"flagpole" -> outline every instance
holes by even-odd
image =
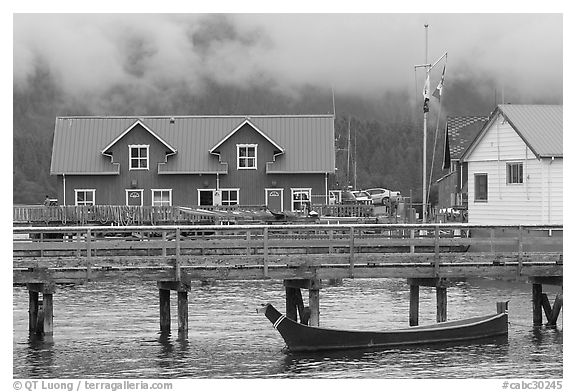
[[[425,63],[421,65],[416,65],[415,68],[425,67],[426,71],[426,75],[424,91],[423,124],[423,145],[422,164],[423,168],[422,173],[422,222],[427,223],[427,207],[428,203],[427,190],[427,153],[426,155],[427,147],[427,125],[429,106],[429,99],[430,91],[429,80],[430,72],[443,58],[447,57],[447,52],[445,53],[432,64],[428,63],[428,24],[425,24]]]
[[[422,195],[422,223],[427,223],[427,186],[426,177],[427,167],[426,163],[427,139],[427,122],[428,112],[425,107],[424,111],[423,126],[423,165],[422,182],[423,186]],[[426,80],[429,80],[430,65],[428,63],[428,24],[425,24],[425,60],[424,64],[426,64]]]

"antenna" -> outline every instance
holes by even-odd
[[[336,116],[336,112],[335,101],[335,97],[334,90],[333,86],[331,86],[332,96],[332,100],[333,114],[335,118]]]

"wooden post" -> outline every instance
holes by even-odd
[[[508,309],[508,301],[504,301],[506,302],[497,302],[497,313],[506,313]]]
[[[334,235],[334,231],[331,229],[328,230],[329,240],[329,250],[328,248],[329,253],[333,253],[334,249],[332,243],[333,245]]]
[[[447,320],[447,288],[443,286],[436,286],[437,312],[437,322],[443,322]]]
[[[251,254],[251,232],[252,231],[248,230],[246,232],[246,239],[247,245],[246,250],[246,254],[249,255]]]
[[[350,227],[349,252],[350,256],[349,265],[349,269],[350,277],[353,277],[354,259],[354,227]]]
[[[187,291],[178,291],[178,329],[179,335],[186,337],[188,333],[188,295]]]
[[[413,245],[413,241],[415,237],[415,233],[414,229],[410,229],[410,240],[411,238],[410,252],[411,254],[415,253],[415,246]]]
[[[316,288],[310,288],[309,291],[309,300],[310,314],[309,325],[319,327],[320,325],[320,296],[319,294],[320,290]]]
[[[299,290],[293,287],[287,287],[285,288],[286,296],[286,317],[292,320],[297,321],[297,306],[295,290]]]
[[[492,228],[490,230],[490,253],[495,253],[494,241],[495,239],[495,230],[496,229]]]
[[[181,244],[180,243],[181,231],[179,227],[177,227],[176,230],[176,241],[175,262],[175,280],[178,281],[182,280],[181,279],[180,262],[180,254],[181,250],[180,248]]]
[[[439,253],[439,227],[437,224],[434,231],[435,233],[434,250],[434,272],[436,277],[438,276],[439,270],[439,262],[440,258]]]
[[[167,256],[166,240],[166,232],[164,229],[162,232],[162,256],[165,257]]]
[[[552,315],[547,325],[552,326],[556,326],[556,323],[563,305],[563,295],[558,293],[555,299],[552,311]]]
[[[534,326],[542,326],[542,284],[534,283],[533,282],[532,287],[533,323]]]
[[[43,334],[49,336],[53,335],[53,293],[43,293],[43,309],[44,313],[43,326]]]
[[[410,294],[409,317],[409,326],[417,326],[419,322],[419,285],[415,285],[411,284],[410,287]]]
[[[170,290],[163,289],[159,289],[159,295],[160,325],[160,329],[161,333],[170,333],[170,323],[171,319],[170,314]]]
[[[91,277],[92,252],[92,242],[91,229],[87,229],[86,240],[87,244],[85,245],[87,246],[86,251],[86,278],[89,280]]]
[[[41,249],[40,250],[40,257],[44,257],[44,243],[43,245],[44,239],[44,233],[42,232],[40,232],[40,242],[42,245]]]
[[[39,300],[39,296],[38,292],[29,290],[29,334],[36,334],[37,330]]]
[[[522,226],[519,226],[518,255],[518,257],[517,274],[520,275],[523,265],[523,230]]]
[[[269,256],[268,241],[268,237],[269,235],[268,230],[268,226],[263,229],[263,270],[264,278],[268,278],[269,277],[268,272],[268,260]]]
[[[548,321],[547,325],[549,325],[549,321],[551,320],[552,316],[552,308],[550,305],[550,303],[546,293],[542,293],[541,296],[542,309],[544,310],[544,313]]]
[[[301,324],[307,324],[308,320],[307,319],[305,320],[306,317],[305,312],[305,308],[301,291],[301,289],[297,288],[296,288],[294,292],[295,296],[295,300],[297,309],[298,317]]]

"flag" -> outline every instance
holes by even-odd
[[[424,86],[423,91],[423,95],[424,99],[429,99],[430,97],[429,93],[430,87],[430,82],[429,73],[427,73],[427,77]]]
[[[442,92],[444,81],[446,67],[444,64],[444,66],[440,82],[439,83],[432,95],[438,99],[439,100],[440,100],[442,93]]]
[[[430,83],[429,74],[427,71],[427,77],[424,86],[423,93],[424,101],[423,110],[426,114],[429,110],[428,103],[430,95],[429,91],[430,89]]]

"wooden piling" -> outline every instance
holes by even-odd
[[[320,300],[319,289],[309,289],[309,302],[310,314],[309,325],[319,327],[320,325],[319,321],[320,317],[320,310],[319,306],[320,304]]]
[[[444,286],[437,286],[436,289],[437,311],[437,322],[443,322],[447,320],[447,288]]]
[[[187,291],[178,291],[178,329],[179,335],[187,336],[188,332],[188,295]]]
[[[532,283],[532,288],[533,322],[533,326],[542,326],[542,284],[536,283]]]
[[[417,326],[419,322],[419,285],[410,285],[410,294],[409,317],[409,326]]]
[[[161,333],[169,333],[170,331],[171,318],[170,315],[170,290],[159,288],[159,299],[160,321],[160,329]]]
[[[48,336],[53,336],[53,293],[43,293],[43,311],[44,315],[43,320],[43,335]]]
[[[39,303],[39,293],[34,291],[29,291],[29,334],[36,334],[37,330],[38,319]]]
[[[497,302],[497,313],[506,313],[508,309],[508,301],[504,301],[506,302]]]
[[[552,310],[552,314],[550,319],[547,325],[552,326],[556,326],[557,321],[558,317],[563,305],[563,295],[561,294],[557,294],[554,303]]]
[[[298,288],[290,287],[285,287],[286,297],[286,317],[292,320],[297,321],[297,301],[296,290],[300,290]]]

